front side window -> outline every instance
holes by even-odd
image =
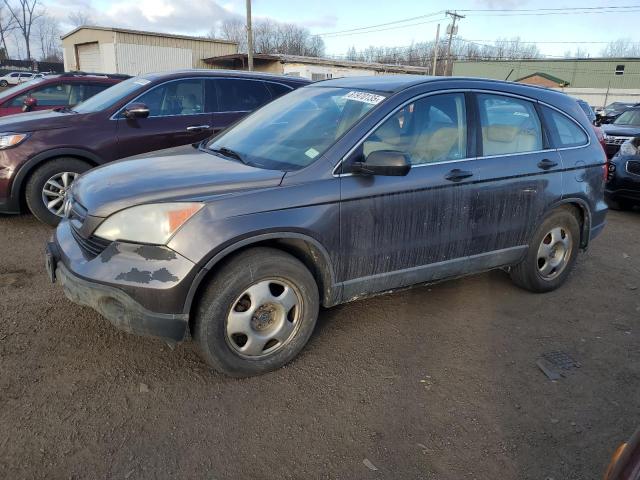
[[[256,167],[275,170],[297,170],[310,164],[317,159],[346,132],[377,105],[385,99],[383,95],[344,88],[305,87],[294,91],[277,99],[246,118],[214,139],[207,147],[212,151],[226,156],[231,150],[242,161]]]
[[[152,89],[135,100],[136,103],[144,103],[150,110],[149,117],[175,116],[178,115],[190,115],[204,113],[204,81],[201,79],[189,79],[185,80],[171,81]]]
[[[574,122],[564,115],[554,110],[545,107],[545,117],[551,120],[551,124],[556,130],[558,138],[558,147],[573,147],[585,145],[588,143],[588,138],[586,133]]]
[[[387,150],[399,151],[407,155],[411,164],[424,164],[466,158],[467,134],[465,101],[463,93],[428,96],[405,106],[388,119],[369,136],[363,144],[363,154],[365,159],[372,151]]]
[[[271,95],[262,81],[235,79],[219,79],[215,81],[217,90],[219,110],[222,112],[245,111],[252,111],[267,103],[271,100]]]
[[[543,149],[543,139],[541,123],[533,103],[528,101],[506,96],[487,94],[477,94],[482,134],[482,154],[486,156],[501,155],[539,151]]]

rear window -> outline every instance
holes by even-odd
[[[556,142],[558,147],[574,147],[586,145],[588,142],[588,137],[584,130],[580,127],[572,120],[565,115],[552,109],[545,107],[545,112],[557,134],[557,138]]]

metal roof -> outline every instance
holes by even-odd
[[[152,36],[170,38],[187,40],[208,42],[217,43],[224,43],[237,45],[237,43],[232,41],[227,40],[204,37],[180,35],[157,32],[146,31],[129,29],[112,27],[107,27],[87,25],[83,25],[76,28],[60,37],[63,40],[68,37],[83,29],[115,32],[124,33],[147,36]]]
[[[431,69],[423,67],[364,62],[344,60],[336,60],[329,58],[314,57],[283,54],[262,54],[258,53],[253,55],[254,61],[278,61],[284,63],[297,63],[332,66],[350,68],[359,68],[373,70],[381,72],[400,73],[412,73],[425,75],[429,73]],[[243,53],[237,53],[203,59],[204,63],[215,64],[222,64],[238,60],[247,61],[247,54]]]

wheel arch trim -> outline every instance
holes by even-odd
[[[296,232],[286,231],[281,231],[253,235],[234,242],[215,254],[207,262],[198,272],[190,286],[186,297],[183,312],[190,313],[195,298],[205,277],[221,262],[230,255],[242,249],[271,241],[298,241],[312,247],[315,252],[309,250],[307,260],[311,260],[317,272],[311,272],[318,284],[321,302],[323,306],[328,307],[336,305],[339,301],[340,286],[336,284],[334,268],[328,251],[320,242],[311,236]],[[308,262],[301,259],[290,250],[295,249],[282,248],[281,244],[274,247],[293,255],[309,267]]]
[[[583,220],[581,228],[580,248],[585,249],[589,244],[591,228],[592,218],[591,210],[587,202],[583,199],[575,197],[568,197],[560,200],[551,205],[547,210],[543,218],[559,207],[572,205],[578,207],[582,213],[583,217]]]
[[[32,157],[20,166],[12,183],[9,201],[13,206],[19,207],[22,193],[24,190],[24,186],[27,180],[34,171],[43,163],[54,158],[67,156],[89,161],[94,166],[104,163],[103,159],[96,154],[84,149],[76,148],[56,148],[39,153]]]

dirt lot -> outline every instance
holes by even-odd
[[[547,295],[534,295],[513,287],[504,273],[496,272],[350,304],[322,312],[317,332],[299,359],[285,369],[257,378],[236,381],[211,372],[201,363],[190,343],[172,351],[161,342],[120,333],[92,311],[67,302],[58,286],[50,285],[44,273],[42,251],[50,230],[29,217],[0,217],[0,479],[146,478],[233,479],[267,478],[336,479],[599,479],[616,444],[634,431],[640,420],[640,212],[609,214],[609,227],[583,256],[566,287]],[[557,382],[550,382],[535,366],[540,354],[564,350],[582,365]]]

